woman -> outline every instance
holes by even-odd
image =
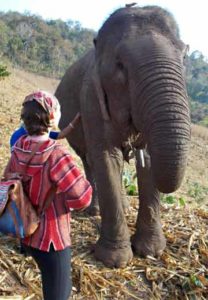
[[[27,252],[34,258],[38,265],[41,272],[44,300],[67,300],[71,292],[71,278],[70,263],[71,255],[70,224],[70,209],[75,209],[79,210],[88,207],[91,201],[92,188],[89,183],[83,176],[75,165],[69,152],[61,145],[56,141],[49,138],[50,127],[59,121],[60,111],[57,113],[58,102],[56,98],[52,95],[42,91],[38,91],[27,96],[24,101],[21,116],[25,128],[28,134],[21,137],[16,143],[13,148],[10,161],[5,172],[23,174],[23,183],[25,191],[35,208],[39,211],[44,207],[44,202],[55,186],[57,191],[52,194],[51,202],[49,206],[42,214],[40,225],[33,235],[22,240],[22,242]],[[37,149],[32,159],[28,164],[29,157],[34,149]]]

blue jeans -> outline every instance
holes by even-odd
[[[70,246],[61,251],[55,251],[52,245],[49,252],[42,251],[34,248],[23,245],[27,253],[33,257],[37,264],[41,272],[43,292],[44,300],[66,300],[70,297],[72,285],[71,278],[71,251]]]

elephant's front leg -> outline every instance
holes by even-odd
[[[98,201],[97,190],[94,177],[93,175],[92,168],[90,165],[90,160],[88,157],[88,155],[86,155],[82,157],[81,156],[83,164],[86,176],[90,183],[92,187],[93,191],[91,204],[86,210],[87,213],[92,216],[96,216],[100,214],[99,205]]]
[[[162,229],[160,217],[160,196],[159,192],[155,186],[152,175],[150,157],[145,149],[144,151],[145,167],[142,166],[139,155],[139,150],[136,155],[137,159],[137,172],[138,176],[139,196],[140,203],[136,226],[136,231],[132,238],[132,246],[135,253],[144,256],[150,255],[153,256],[160,256],[165,247],[166,243],[164,235]]]
[[[130,239],[122,202],[121,185],[121,181],[120,176],[123,165],[123,159],[121,151],[115,148],[113,150],[97,151],[94,150],[92,154],[96,159],[93,164],[93,168],[95,176],[96,184],[98,195],[101,218],[101,230],[100,237],[95,246],[95,257],[109,267],[125,267],[132,258],[132,253]]]

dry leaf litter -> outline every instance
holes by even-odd
[[[83,213],[78,215],[74,213],[72,221],[72,231],[73,253],[72,263],[73,287],[72,299],[170,299],[208,299],[208,214],[205,210],[197,209],[181,208],[174,206],[162,206],[161,211],[164,232],[167,240],[167,246],[162,256],[158,259],[150,257],[143,259],[135,257],[129,266],[123,269],[111,269],[104,267],[102,263],[98,262],[94,259],[93,254],[90,250],[99,235],[100,217],[90,217]],[[0,295],[22,295],[24,299],[41,299],[41,290],[40,275],[36,265],[31,257],[25,257],[18,253],[19,242],[11,238],[2,236],[0,240]],[[128,226],[133,234],[136,219],[137,205],[137,200],[131,196],[130,201],[131,205],[127,214]]]

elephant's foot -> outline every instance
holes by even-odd
[[[121,246],[122,245],[113,245],[110,248],[108,244],[107,246],[104,241],[99,240],[95,246],[94,249],[94,255],[96,259],[102,261],[104,265],[110,268],[116,267],[117,268],[124,268],[132,259],[133,255],[130,243],[128,242],[127,242]]]
[[[151,228],[146,225],[144,226],[140,225],[136,233],[132,236],[131,240],[132,244],[132,248],[135,254],[137,254],[143,257],[150,256],[156,257],[160,257],[166,245],[166,241],[160,223],[155,223],[155,225],[151,224]]]

